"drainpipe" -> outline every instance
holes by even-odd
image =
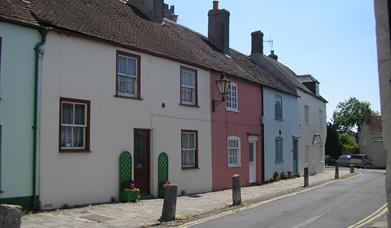
[[[39,61],[41,53],[41,47],[45,44],[47,35],[47,31],[46,28],[40,27],[38,30],[42,39],[36,45],[34,49],[35,53],[35,61],[34,84],[34,107],[33,116],[34,114],[33,123],[33,168],[32,173],[33,177],[32,190],[32,196],[31,209],[34,210],[39,208],[39,205],[37,205],[36,192],[36,185],[37,179],[36,175],[37,171],[37,133],[38,111],[38,99],[39,93],[38,89],[39,77]]]

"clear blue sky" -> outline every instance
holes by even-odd
[[[321,94],[329,101],[327,113],[329,120],[338,102],[346,100],[350,97],[356,97],[360,100],[370,101],[374,110],[380,111],[376,49],[375,22],[373,6],[373,0],[294,0],[220,0],[220,8],[224,8],[230,11],[230,47],[245,54],[249,54],[251,50],[251,32],[261,30],[265,35],[265,40],[270,39],[274,40],[274,50],[279,57],[279,61],[285,64],[298,74],[311,74],[319,80]],[[207,35],[208,18],[207,13],[212,7],[212,0],[199,0],[195,1],[183,0],[164,0],[169,4],[175,5],[177,14],[179,14],[179,23],[202,34]],[[264,46],[265,53],[269,53],[270,47],[266,42]]]

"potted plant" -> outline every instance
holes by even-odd
[[[164,198],[165,193],[167,188],[172,185],[171,184],[168,180],[164,180],[166,181],[162,181],[160,184],[158,191],[158,197],[160,198]]]
[[[120,202],[136,202],[139,198],[140,191],[139,189],[135,187],[135,184],[133,180],[129,180],[131,181],[124,181],[121,185],[121,189],[119,198],[120,200]]]

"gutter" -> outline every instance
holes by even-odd
[[[33,116],[34,114],[33,123],[33,169],[32,176],[33,180],[32,187],[32,193],[31,210],[35,210],[39,208],[39,205],[37,205],[37,193],[36,189],[37,181],[37,140],[38,142],[37,135],[38,112],[38,99],[39,93],[38,89],[39,79],[39,61],[41,53],[41,47],[45,44],[47,35],[47,29],[39,26],[38,30],[40,34],[41,38],[41,39],[36,45],[34,49],[35,54],[35,58],[34,87],[34,111]]]

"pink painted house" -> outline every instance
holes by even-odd
[[[247,186],[251,184],[260,184],[262,175],[262,145],[261,134],[262,130],[260,120],[262,113],[262,104],[261,87],[255,84],[236,77],[228,77],[231,82],[225,102],[217,106],[211,116],[212,124],[211,123],[212,133],[212,169],[213,173],[212,180],[213,191],[230,188],[232,185],[231,179],[232,175],[239,174],[242,186]],[[213,86],[220,77],[220,74],[211,72],[211,92],[212,98],[219,98],[219,93],[217,87]]]

